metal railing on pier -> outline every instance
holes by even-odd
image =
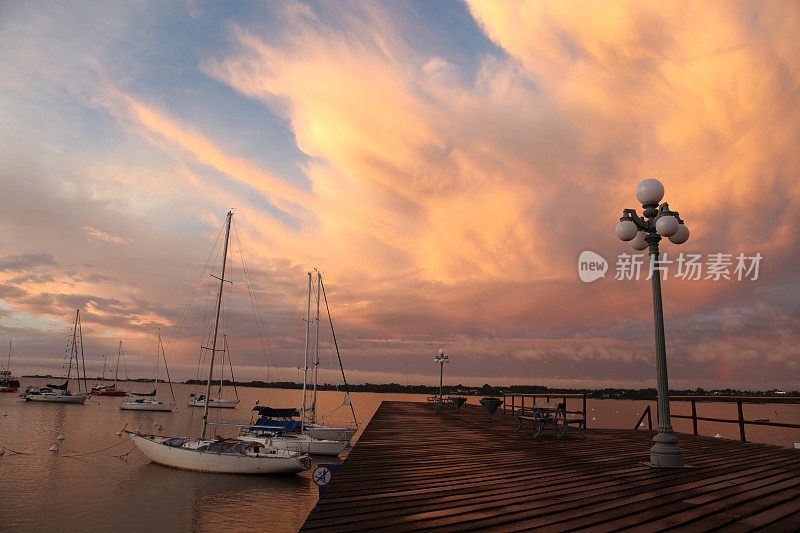
[[[581,411],[586,422],[588,425],[588,420],[586,415],[587,409],[587,394],[569,394],[551,393],[533,394],[503,393],[503,414],[507,414],[507,408],[509,408],[512,415],[518,409],[530,408],[534,407],[537,398],[544,398],[546,402],[550,402],[551,399],[562,400],[566,407],[568,399],[582,399],[582,407]],[[531,401],[526,406],[526,398]]]
[[[746,434],[745,429],[746,425],[754,425],[800,429],[800,424],[785,423],[766,420],[745,420],[743,413],[743,403],[761,404],[768,403],[791,404],[800,404],[800,397],[780,397],[766,396],[758,397],[736,396],[670,396],[670,402],[679,401],[691,401],[691,415],[683,415],[671,414],[671,418],[692,420],[693,434],[698,436],[698,421],[702,421],[739,424],[740,441],[746,441]],[[697,403],[713,403],[737,403],[738,418],[731,419],[697,416]],[[648,429],[652,429],[652,418],[650,405],[648,405],[635,425],[634,430],[639,429],[646,416],[648,420]]]

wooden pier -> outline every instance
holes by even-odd
[[[516,531],[539,528],[551,531],[639,529],[649,531],[672,529],[702,531],[723,528],[728,531],[800,531],[800,451],[773,446],[682,434],[678,435],[689,469],[655,470],[645,464],[654,431],[588,429],[586,440],[579,437],[532,439],[529,430],[515,434],[516,420],[499,412],[492,423],[481,421],[479,407],[471,406],[461,413],[433,410],[423,403],[383,402],[304,524],[302,530],[347,531],[367,530]]]

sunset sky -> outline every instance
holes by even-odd
[[[614,279],[618,254],[633,251],[613,234],[623,208],[638,208],[634,190],[642,178],[658,178],[692,233],[686,245],[663,244],[666,254],[762,254],[758,280],[666,279],[663,284],[670,386],[800,389],[800,14],[799,2],[522,2],[422,0],[407,2],[3,2],[0,10],[0,355],[13,337],[14,373],[59,373],[75,308],[82,309],[88,375],[100,374],[103,354],[114,354],[123,339],[130,377],[151,376],[157,328],[162,329],[172,373],[182,379],[195,376],[202,331],[216,282],[202,271],[230,207],[236,210],[228,338],[238,379],[299,379],[302,362],[307,271],[318,267],[324,277],[345,367],[352,382],[439,383],[433,355],[442,347],[452,356],[444,375],[447,383],[642,387],[655,385],[651,282]],[[586,284],[578,278],[578,255],[593,250],[610,262],[605,278]],[[241,267],[244,255],[269,343],[259,342]],[[323,381],[333,381],[330,332],[321,328]],[[199,287],[179,336],[172,334],[197,280]]]

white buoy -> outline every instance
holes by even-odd
[[[49,450],[49,451],[54,453],[58,452],[59,449],[57,444],[54,444]]]
[[[5,417],[7,416],[7,413],[4,409],[2,416]]]
[[[117,433],[116,431],[116,436],[120,437],[122,434],[121,430],[120,432],[119,430]]]
[[[716,438],[720,438],[722,437],[720,433],[716,433],[714,437]]]
[[[63,441],[65,438],[63,434],[60,434],[57,438],[58,441]]]

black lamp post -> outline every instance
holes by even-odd
[[[689,237],[689,231],[677,211],[671,211],[667,203],[658,204],[664,197],[664,187],[657,179],[645,179],[637,186],[636,197],[642,204],[644,217],[639,217],[635,209],[625,209],[616,230],[616,234],[622,241],[630,241],[633,248],[637,250],[648,248],[651,259],[651,272],[654,314],[658,403],[658,432],[653,439],[654,443],[650,450],[650,465],[657,467],[680,467],[684,465],[682,452],[677,444],[678,440],[673,431],[671,424],[664,326],[661,291],[661,272],[658,265],[659,251],[659,243],[663,237],[668,237],[673,244],[683,244]]]
[[[440,364],[440,388],[439,401],[442,401],[443,395],[443,367],[445,363],[449,363],[449,357],[445,353],[445,349],[440,349],[438,353],[434,358],[434,362]]]

